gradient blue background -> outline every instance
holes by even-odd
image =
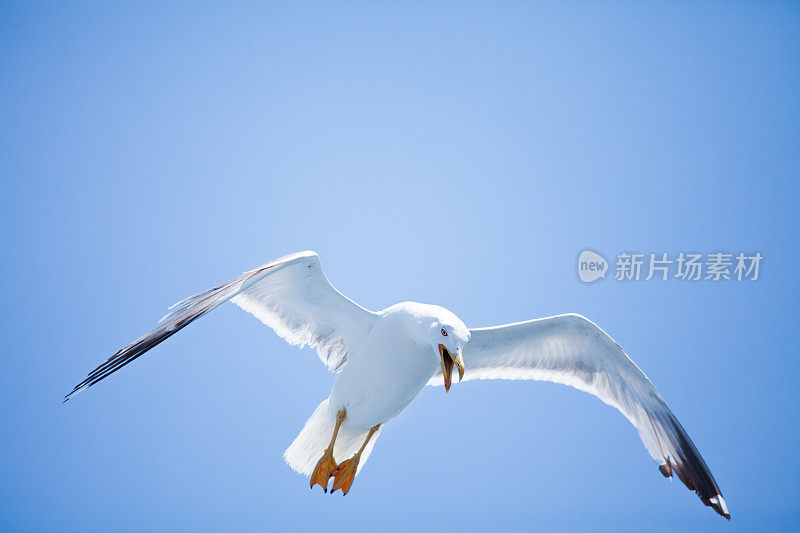
[[[2,281],[0,403],[0,529],[18,531],[386,530],[589,529],[730,531],[797,530],[800,520],[798,309],[800,253],[800,8],[798,3],[614,4],[245,4],[75,4],[3,2],[0,6],[0,221]],[[293,349],[236,306],[224,306],[100,385],[62,406],[61,397],[95,365],[155,324],[171,303],[271,259],[304,248],[317,250],[335,287],[370,309],[410,299],[445,305],[474,327],[568,312],[584,313],[613,335],[657,385],[704,455],[734,515],[729,525],[678,482],[664,480],[623,416],[588,395],[548,383],[469,382],[445,392],[428,387],[385,431],[349,497],[324,495],[283,465],[281,454],[334,382],[312,352]],[[760,280],[754,283],[578,282],[574,259],[585,246],[604,252],[759,251],[765,256]]]

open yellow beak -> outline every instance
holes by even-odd
[[[446,393],[448,391],[451,385],[452,371],[454,365],[457,367],[459,375],[459,380],[460,382],[463,378],[465,370],[461,349],[459,348],[456,355],[453,355],[443,344],[439,344],[438,346]]]

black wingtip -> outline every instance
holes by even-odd
[[[731,516],[729,512],[726,504],[722,495],[718,494],[713,497],[707,500],[702,498],[704,504],[712,508],[715,512],[729,521],[731,520]]]
[[[710,505],[709,505],[715,512],[729,521],[731,520],[731,515],[728,513],[723,511],[719,506],[712,504]]]
[[[66,402],[93,384],[91,383],[86,384],[86,379],[84,381],[75,386],[72,391],[65,396],[61,404],[66,403]]]
[[[663,458],[663,464],[659,465],[659,471],[664,477],[671,478],[676,475],[688,489],[696,493],[704,505],[710,507],[718,514],[728,520],[731,519],[726,503],[717,484],[707,466],[689,437],[672,413],[663,413],[653,417],[668,449]]]
[[[62,402],[62,404],[65,403],[75,395],[80,390],[75,389],[66,395],[65,396]]]

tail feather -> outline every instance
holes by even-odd
[[[291,468],[302,475],[310,476],[316,464],[329,444],[334,430],[336,418],[336,412],[329,407],[329,398],[321,402],[307,422],[300,433],[284,453],[284,459]],[[365,430],[349,428],[346,419],[340,428],[334,447],[334,458],[338,463],[353,456],[361,446],[366,438],[369,430]],[[358,472],[366,462],[380,433],[380,428],[373,436],[361,456],[358,467]]]

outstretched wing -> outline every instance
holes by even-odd
[[[313,252],[298,252],[270,262],[211,289],[182,300],[172,307],[172,311],[161,320],[159,326],[122,349],[94,370],[65,397],[65,401],[77,393],[110,375],[179,331],[193,321],[229,300],[254,315],[292,345],[308,345],[316,348],[320,358],[332,372],[338,372],[347,361],[348,347],[361,340],[372,327],[375,314],[363,308],[337,291],[329,282],[323,272],[317,254]]]
[[[463,355],[466,371],[464,379],[495,379],[548,381],[568,385],[596,396],[622,413],[636,428],[649,453],[660,465],[660,472],[670,478],[674,471],[687,487],[696,492],[704,503],[726,518],[731,519],[726,504],[711,473],[689,437],[652,383],[614,340],[592,322],[579,315],[568,314],[509,325],[471,330],[471,341],[464,347]],[[440,385],[444,382],[439,371],[428,384]]]

